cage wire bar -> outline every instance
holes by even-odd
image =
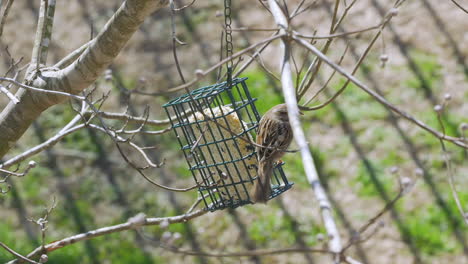
[[[197,186],[201,198],[206,208],[211,211],[228,208],[234,208],[251,203],[250,194],[253,184],[257,177],[257,165],[256,148],[251,142],[255,142],[252,136],[256,130],[260,117],[255,106],[256,98],[252,98],[245,82],[247,78],[237,78],[230,81],[199,88],[172,100],[163,106],[170,121],[173,130],[184,154],[189,168]],[[288,181],[282,168],[284,162],[275,165],[272,181],[272,191],[269,200],[290,189],[293,183]]]

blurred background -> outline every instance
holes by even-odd
[[[368,240],[351,248],[350,255],[364,263],[468,263],[468,231],[452,197],[448,181],[448,171],[438,139],[388,111],[360,89],[352,85],[336,100],[323,109],[306,113],[301,119],[321,178],[328,192],[342,237],[346,241],[354,232],[382,209],[398,192],[399,175],[417,182],[414,189],[381,218],[385,225]],[[53,148],[33,157],[39,165],[23,178],[10,178],[11,191],[0,197],[0,240],[24,255],[40,245],[40,228],[26,219],[42,217],[46,206],[56,197],[58,207],[50,214],[46,242],[105,226],[121,223],[139,212],[155,218],[185,213],[197,197],[197,192],[177,193],[155,188],[123,161],[112,140],[104,134],[84,129],[67,136]],[[295,184],[292,189],[265,205],[252,205],[210,213],[189,222],[162,227],[144,227],[143,231],[151,240],[131,231],[113,234],[68,246],[50,254],[48,263],[326,263],[328,256],[309,253],[301,253],[235,258],[215,258],[177,254],[161,248],[155,242],[168,235],[175,239],[171,245],[194,251],[229,252],[268,248],[283,248],[299,246],[322,247],[325,232],[314,196],[304,174],[299,152],[283,156],[285,173]],[[447,135],[460,136],[460,124],[468,121],[468,15],[450,1],[410,0],[403,5],[368,56],[356,76],[374,90],[379,90],[391,102],[435,128],[441,130],[434,108],[436,104],[444,104],[442,118]],[[162,105],[181,93],[155,97],[130,94],[126,90],[158,92],[181,84],[172,55],[171,20],[169,8],[165,8],[149,17],[96,85],[96,95],[112,91],[103,107],[104,111],[121,112],[127,110],[136,115],[142,114],[146,105],[150,106],[150,118],[166,119]],[[222,24],[223,1],[199,0],[192,6],[175,14],[177,37],[188,44],[177,48],[181,69],[188,80],[192,79],[196,69],[205,69],[219,61]],[[58,1],[48,63],[53,64],[97,34],[122,1],[86,0]],[[10,64],[6,47],[14,58],[29,62],[39,10],[39,0],[15,1],[6,23],[0,45],[1,72],[6,72]],[[148,170],[147,175],[165,185],[182,188],[192,186],[193,181],[173,133],[160,136],[140,136],[135,139],[143,145],[156,145],[157,149],[148,152],[154,161],[167,161],[162,168]],[[56,134],[75,114],[68,103],[47,109],[7,156],[12,157]],[[260,113],[284,101],[279,81],[256,63],[243,73]],[[389,1],[357,0],[343,24],[343,31],[350,31],[379,24],[392,5]],[[258,1],[238,0],[233,2],[233,27],[275,28],[273,18]],[[324,35],[328,33],[334,1],[320,0],[310,10],[293,19],[293,26],[302,33]],[[349,51],[341,64],[350,70],[373,36],[372,31],[335,40],[328,55],[337,62],[346,46]],[[462,205],[468,203],[468,159],[466,150],[447,144]],[[270,36],[271,32],[234,31],[234,49],[239,50]],[[278,40],[263,52],[261,63],[278,76],[280,56]],[[321,103],[346,81],[337,75],[312,105]],[[332,71],[325,66],[312,86],[318,90]],[[313,60],[313,55],[304,56],[299,46],[292,46],[298,60]],[[13,259],[8,252],[0,249],[0,263]],[[197,87],[217,82],[214,74],[203,80]],[[389,56],[388,62],[381,68],[379,58],[383,53]],[[8,103],[6,97],[0,96],[1,109]],[[294,7],[301,1],[290,0],[287,5]],[[179,7],[189,2],[174,1]],[[316,46],[322,46],[326,40],[318,40]],[[452,100],[443,100],[448,93]]]

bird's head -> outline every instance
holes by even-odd
[[[273,107],[271,111],[275,118],[284,122],[289,122],[288,112],[287,105],[285,104],[280,104],[274,107]],[[303,115],[302,111],[298,113],[301,115]]]

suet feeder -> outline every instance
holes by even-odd
[[[246,78],[237,78],[229,81],[197,89],[170,101],[164,107],[171,123],[172,128],[180,145],[199,191],[202,200],[206,208],[211,211],[227,208],[234,208],[251,203],[250,193],[254,182],[257,178],[257,161],[254,135],[260,118],[255,106],[256,99],[251,97],[246,84]],[[272,182],[272,192],[269,199],[274,198],[290,188],[294,184],[288,181],[282,169],[283,162],[275,166]]]

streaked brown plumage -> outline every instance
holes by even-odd
[[[286,104],[282,104],[275,106],[265,113],[259,123],[258,131],[256,141],[257,144],[264,147],[257,147],[258,169],[257,173],[258,177],[254,184],[252,192],[252,201],[256,203],[266,203],[271,193],[271,187],[270,183],[273,171],[274,163],[280,159],[284,155],[284,151],[288,148],[293,138],[292,130],[289,121]]]

